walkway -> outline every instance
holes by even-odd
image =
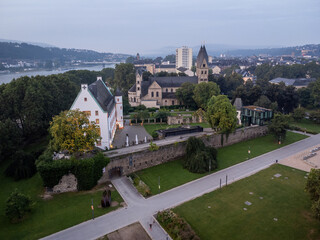
[[[225,186],[226,182],[226,175],[228,179],[228,184],[251,175],[274,164],[276,159],[280,161],[303,150],[319,144],[320,140],[320,134],[308,138],[252,159],[225,169],[175,188],[147,199],[143,199],[134,193],[135,189],[126,184],[125,177],[113,182],[125,200],[128,201],[128,207],[121,209],[99,217],[94,220],[87,221],[47,237],[45,239],[62,239],[66,240],[70,239],[95,239],[106,234],[138,221],[144,226],[146,221],[159,211],[174,207],[188,201],[219,188],[220,178]],[[164,238],[153,237],[158,240],[160,240]]]

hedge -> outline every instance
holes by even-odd
[[[72,173],[75,175],[78,181],[78,190],[88,190],[95,186],[102,175],[102,169],[107,166],[109,160],[101,153],[97,153],[94,157],[90,158],[80,159],[76,159],[73,157],[70,159],[64,159],[48,161],[39,161],[37,164],[37,168],[45,186],[51,188],[56,185],[65,174]]]

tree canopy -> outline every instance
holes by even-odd
[[[218,96],[216,95],[220,94],[220,90],[219,86],[215,83],[211,82],[202,82],[202,83],[195,85],[195,87],[193,93],[193,98],[199,108],[207,109],[207,104],[209,100],[212,96]]]
[[[288,128],[289,124],[289,118],[291,118],[287,115],[281,114],[275,114],[273,119],[271,121],[268,126],[269,132],[274,135],[275,139],[281,143],[281,142],[285,140],[286,134],[286,128]]]
[[[94,123],[89,121],[88,117],[85,113],[78,110],[71,110],[67,111],[62,111],[59,115],[55,116],[50,124],[50,133],[52,138],[50,142],[51,147],[55,151],[61,151],[66,150],[70,153],[82,153],[93,150],[95,144],[100,138],[99,130],[98,126]]]
[[[310,173],[309,173],[305,189],[309,194],[312,201],[312,206],[311,208],[314,215],[319,221],[320,219],[320,169],[311,169]]]
[[[207,114],[207,120],[211,127],[217,131],[226,132],[224,133],[229,133],[235,130],[237,122],[237,113],[235,108],[231,103],[227,97],[228,96],[222,95],[218,95],[220,96],[213,96],[208,103]]]
[[[195,86],[196,85],[189,82],[186,82],[182,84],[180,88],[178,88],[175,94],[179,101],[183,103],[186,107],[192,109],[196,109],[197,107],[197,105],[193,98]]]

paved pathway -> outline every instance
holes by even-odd
[[[128,207],[121,209],[99,217],[94,220],[90,220],[49,236],[44,239],[62,239],[66,240],[71,239],[95,239],[106,234],[133,223],[139,220],[145,227],[145,221],[159,211],[177,206],[184,202],[188,201],[219,188],[220,178],[225,186],[226,182],[226,175],[228,178],[228,184],[251,175],[274,164],[276,160],[282,160],[305,149],[319,144],[320,140],[320,134],[318,134],[279,149],[225,169],[175,188],[147,199],[144,199],[134,193],[134,191],[127,183],[125,177],[114,182],[115,186],[121,188],[120,193],[128,203]],[[162,238],[155,237],[154,239],[161,240]]]

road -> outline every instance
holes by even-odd
[[[144,226],[146,219],[151,218],[156,212],[176,206],[219,188],[220,178],[225,186],[226,182],[226,175],[228,178],[228,184],[251,175],[274,164],[276,159],[280,161],[290,156],[320,143],[320,133],[303,140],[284,147],[249,160],[196,180],[170,190],[147,199],[142,198],[130,184],[125,177],[118,179],[113,182],[128,205],[127,207],[110,213],[89,221],[85,222],[49,236],[44,239],[62,239],[66,240],[71,239],[95,239],[123,227],[138,221]],[[155,239],[163,239],[164,234],[160,234],[161,237],[152,237]]]

